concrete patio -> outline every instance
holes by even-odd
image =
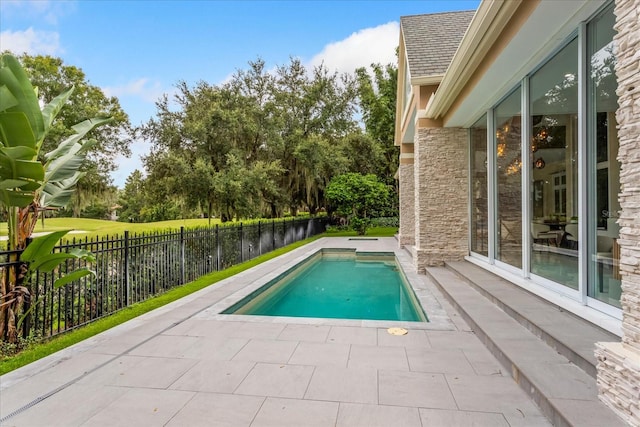
[[[438,290],[431,278],[411,272],[411,258],[392,238],[353,241],[346,238],[324,238],[223,281],[25,367],[0,377],[0,417],[2,426],[96,426],[101,425],[244,426],[547,426],[549,421]],[[221,315],[220,311],[265,282],[289,268],[322,247],[351,247],[363,250],[395,252],[432,323],[339,320]],[[410,331],[404,336],[389,335],[387,327],[402,326]]]

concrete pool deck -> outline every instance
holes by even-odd
[[[546,426],[551,424],[482,343],[427,276],[415,274],[407,253],[399,249],[396,239],[352,240],[345,238],[323,238],[232,277],[27,366],[0,377],[0,417],[2,426],[42,426],[155,425],[181,426],[214,425],[243,426],[469,426]],[[225,308],[322,247],[355,248],[360,251],[394,251],[432,323],[286,318],[218,314]],[[387,328],[399,325],[409,330],[404,336],[389,335]]]

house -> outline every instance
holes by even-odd
[[[640,0],[508,1],[482,1],[477,10],[401,17],[398,75],[398,95],[395,142],[400,148],[399,184],[400,200],[399,243],[411,252],[417,270],[462,258],[528,289],[621,336],[620,342],[597,344],[599,393],[601,400],[634,425],[640,425],[639,391],[640,383]]]

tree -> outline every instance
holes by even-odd
[[[44,209],[63,207],[70,201],[74,187],[83,174],[79,170],[88,150],[95,142],[91,140],[84,140],[85,135],[95,127],[109,122],[111,118],[97,118],[86,120],[73,126],[69,136],[54,149],[41,156],[45,139],[51,129],[57,115],[73,93],[72,87],[56,97],[41,110],[39,99],[25,71],[15,57],[4,54],[0,59],[0,199],[2,208],[7,211],[8,235],[8,248],[17,251],[24,250],[20,256],[18,252],[10,253],[10,261],[18,266],[4,270],[8,277],[1,280],[0,289],[0,337],[16,342],[21,317],[24,317],[24,304],[29,302],[30,294],[29,277],[37,268],[44,272],[50,272],[67,259],[74,258],[90,259],[91,255],[85,251],[51,254],[54,245],[67,231],[56,232],[34,239],[30,246],[26,247],[27,238],[31,236],[39,215]],[[58,287],[92,272],[84,268],[60,278],[53,284]]]
[[[353,78],[348,75],[330,74],[324,65],[312,69],[311,76],[299,60],[292,58],[288,66],[278,66],[273,90],[274,96],[275,114],[280,128],[281,140],[276,144],[269,144],[271,155],[282,162],[285,172],[280,181],[281,188],[286,196],[290,213],[295,214],[299,206],[305,206],[312,212],[325,205],[324,190],[335,171],[333,162],[340,153],[331,147],[338,145],[339,141],[357,128],[357,123],[355,119],[355,90]]]
[[[386,183],[391,185],[398,167],[399,149],[394,145],[397,92],[397,67],[393,64],[389,64],[385,67],[379,64],[372,64],[373,80],[366,68],[360,68],[356,70],[359,103],[367,135],[375,141],[379,143],[386,160],[385,167],[382,172]]]
[[[335,176],[329,184],[326,190],[326,195],[329,201],[339,215],[346,217],[349,221],[349,225],[361,235],[365,234],[370,222],[370,218],[376,216],[377,212],[385,209],[389,202],[389,191],[388,186],[378,180],[376,176],[372,174],[364,175],[357,173],[349,173]]]
[[[118,202],[122,207],[120,212],[119,219],[120,221],[131,222],[138,222],[141,216],[141,212],[144,206],[144,185],[145,181],[141,172],[136,169],[127,177],[124,188],[120,193],[119,201]]]
[[[330,73],[322,65],[310,72],[297,60],[278,68],[273,75],[266,72],[263,61],[250,62],[248,71],[238,71],[228,83],[216,86],[201,81],[192,87],[180,81],[175,100],[179,108],[170,108],[167,97],[160,100],[156,117],[141,128],[141,134],[153,144],[152,154],[145,159],[146,172],[154,187],[147,187],[148,203],[164,202],[171,193],[193,208],[196,204],[226,220],[259,216],[281,217],[286,210],[295,215],[298,209],[305,208],[314,213],[326,205],[324,191],[331,177],[345,170],[347,163],[338,147],[346,136],[356,131],[354,82],[352,77]]]
[[[75,216],[80,216],[80,210],[89,205],[96,195],[100,196],[107,190],[111,183],[110,173],[117,168],[116,159],[118,155],[130,156],[130,145],[133,139],[133,131],[127,115],[122,109],[116,97],[107,97],[100,88],[91,84],[82,70],[74,66],[64,64],[62,59],[50,56],[22,54],[17,58],[30,77],[31,84],[38,89],[38,98],[42,104],[48,104],[59,94],[74,86],[74,91],[70,94],[66,108],[61,110],[52,124],[42,144],[42,154],[54,149],[60,141],[72,135],[74,125],[92,117],[105,114],[113,119],[91,133],[95,142],[88,151],[87,159],[82,165],[82,170],[86,174],[79,180],[79,190],[75,195],[73,206]]]
[[[387,184],[392,186],[394,194],[392,198],[392,208],[396,213],[399,208],[397,183],[394,177],[399,166],[399,147],[395,146],[394,140],[395,136],[395,123],[397,96],[397,68],[394,63],[383,66],[379,64],[371,64],[372,76],[364,67],[356,70],[358,85],[358,91],[359,103],[367,135],[379,145],[383,158],[382,167],[376,174]]]
[[[341,156],[345,164],[342,166],[345,172],[355,172],[363,174],[374,174],[384,181],[388,183],[386,172],[389,166],[385,159],[385,151],[381,144],[369,135],[358,131],[349,135],[340,142],[339,149]]]

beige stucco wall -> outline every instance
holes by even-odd
[[[425,266],[441,265],[446,261],[463,259],[468,253],[468,130],[460,128],[418,128],[414,144],[415,212],[420,212],[415,217],[415,252],[414,263],[419,272],[424,272]]]
[[[620,180],[621,184],[620,204],[622,209],[619,221],[621,227],[619,243],[621,248],[620,266],[622,282],[623,339],[621,343],[598,343],[596,351],[598,362],[598,371],[597,380],[601,400],[634,426],[640,426],[640,0],[616,0],[615,4],[616,26],[617,34],[615,38],[617,61],[615,70],[618,80],[619,107],[616,116],[619,126],[618,134],[620,143],[618,157],[621,164]]]

